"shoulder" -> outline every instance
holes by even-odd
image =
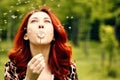
[[[5,67],[11,67],[15,66],[15,63],[11,61],[8,61],[5,65]]]
[[[69,68],[69,70],[70,70],[68,75],[67,78],[69,80],[78,80],[77,72],[76,67],[76,63],[74,62],[72,62]]]
[[[5,66],[5,70],[4,75],[5,79],[15,79],[15,80],[19,77],[18,76],[16,72],[17,69],[14,62],[10,61],[6,63]]]
[[[8,61],[5,65],[5,71],[9,71],[10,73],[10,71],[15,72],[17,68],[14,62],[10,61]]]
[[[70,68],[70,73],[75,73],[76,71],[76,63],[71,63]]]
[[[5,71],[16,71],[17,68],[14,62],[10,61],[8,61],[5,65]]]

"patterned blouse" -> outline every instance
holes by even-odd
[[[18,73],[16,72],[17,68],[13,62],[10,61],[6,63],[5,66],[4,80],[25,80],[25,75],[23,76],[18,76]],[[76,68],[75,64],[72,64],[70,67],[70,74],[68,74],[68,76],[63,80],[78,80],[77,71],[76,73]],[[58,79],[54,77],[54,80],[58,80]]]

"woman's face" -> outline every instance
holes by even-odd
[[[46,44],[50,44],[54,37],[54,32],[53,25],[51,19],[47,13],[43,12],[36,12],[32,14],[28,21],[27,30],[27,34],[26,32],[29,41],[30,41],[31,44],[40,45],[40,44],[45,45]]]

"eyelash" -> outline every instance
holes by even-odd
[[[46,23],[51,23],[51,21],[47,20],[43,21]],[[37,20],[32,20],[31,23],[38,22]]]
[[[51,23],[51,21],[47,20],[43,21],[46,22]]]
[[[37,20],[32,20],[31,23],[37,22]]]

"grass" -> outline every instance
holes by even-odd
[[[108,62],[106,58],[105,63],[105,64],[104,68],[102,64],[101,66],[101,52],[100,43],[93,41],[92,40],[89,44],[88,43],[86,47],[85,44],[85,42],[80,42],[80,47],[77,47],[73,46],[73,57],[76,61],[77,71],[79,80],[120,80],[120,68],[119,70],[120,64],[120,59],[119,55],[115,57],[116,59],[116,60],[113,64],[114,66],[112,67],[111,74],[109,75],[114,75],[115,73],[116,77],[108,76],[107,75],[107,69],[108,71],[107,66]],[[4,66],[4,65],[8,60],[7,56],[7,52],[10,48],[11,46],[12,45],[8,43],[7,45],[6,42],[1,42],[3,43],[0,43],[1,46],[2,44],[2,47],[0,51],[0,76],[1,74],[0,80],[3,80]]]
[[[87,46],[85,46],[85,42],[80,42],[80,47],[73,47],[73,55],[76,60],[77,66],[77,71],[79,80],[120,80],[120,68],[119,70],[120,64],[120,59],[119,55],[115,56],[116,61],[114,62],[113,63],[114,66],[112,67],[113,71],[111,75],[113,74],[114,75],[115,73],[116,77],[112,76],[107,76],[108,69],[107,68],[108,61],[107,58],[106,58],[104,66],[102,65],[101,64],[101,51],[102,51],[100,47],[100,43],[98,42],[91,41],[88,45],[87,43]],[[106,56],[108,56],[107,54]]]

